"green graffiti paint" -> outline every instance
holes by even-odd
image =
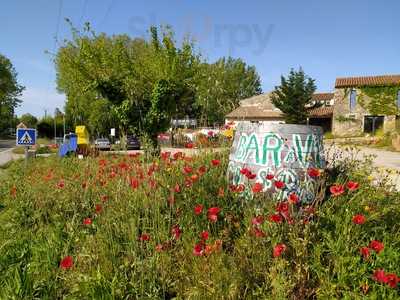
[[[255,134],[251,134],[249,141],[246,148],[246,153],[244,159],[246,161],[249,163],[251,162],[247,160],[249,156],[253,153],[255,154],[254,159],[255,157],[255,163],[258,164],[259,164],[259,148],[258,144],[257,137]]]
[[[235,160],[237,160],[241,161],[244,157],[246,153],[245,148],[246,143],[247,139],[247,135],[243,134],[240,137],[238,145],[236,149],[236,151],[234,155]]]
[[[272,156],[272,161],[273,161],[272,165],[275,167],[280,167],[281,165],[281,149],[283,142],[281,138],[276,134],[272,133],[268,133],[270,134],[265,135],[264,139],[263,148],[263,157],[262,164],[265,165],[270,165],[271,163],[270,157]],[[273,145],[270,141],[274,141]]]
[[[303,166],[307,166],[307,164],[311,154],[314,147],[314,138],[312,134],[308,134],[306,139],[305,141],[305,145],[302,143],[300,135],[296,134],[293,134],[292,139],[293,137],[293,145],[294,143],[296,153],[299,161]]]

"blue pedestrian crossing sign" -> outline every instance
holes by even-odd
[[[26,128],[17,128],[16,141],[16,145],[23,146],[32,146],[36,144],[36,129]]]

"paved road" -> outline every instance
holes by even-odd
[[[8,149],[10,149],[15,146],[15,140],[0,140],[0,152],[5,151]]]
[[[359,147],[355,147],[356,151],[349,152],[345,150],[342,152],[344,156],[351,157],[353,154],[356,158],[361,159],[365,156],[374,156],[373,163],[376,167],[376,171],[371,175],[375,177],[380,177],[381,172],[385,170],[382,169],[387,169],[397,171],[397,173],[400,172],[400,152],[395,152],[383,150],[375,148]],[[349,147],[347,146],[328,145],[325,146],[326,151],[328,152],[327,159],[332,159],[332,153],[338,150],[342,150]],[[393,173],[390,177],[391,181],[396,187],[396,189],[400,191],[400,175]]]

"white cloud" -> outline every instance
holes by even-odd
[[[22,102],[20,106],[16,110],[16,114],[19,116],[25,113],[29,113],[38,117],[44,116],[46,110],[48,114],[53,114],[56,107],[63,110],[65,102],[65,95],[59,93],[53,89],[49,88],[49,89],[33,87],[26,87],[26,88],[21,98]]]

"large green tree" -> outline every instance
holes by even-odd
[[[291,124],[305,124],[307,120],[309,107],[312,103],[312,96],[316,89],[315,80],[307,76],[301,68],[297,71],[292,69],[287,77],[281,76],[281,86],[276,86],[271,98],[272,103],[283,112],[285,118],[285,122]]]
[[[13,122],[15,109],[21,102],[20,97],[24,88],[24,87],[17,83],[17,74],[10,60],[4,56],[0,54],[0,133],[6,129]]]
[[[35,128],[38,122],[38,119],[36,117],[29,113],[25,113],[27,114],[23,114],[19,119],[19,121],[26,125],[27,127],[31,128]]]
[[[203,63],[198,74],[199,79],[198,81],[196,97],[196,107],[198,107],[200,122],[204,125],[223,122],[226,114],[230,112],[239,106],[239,101],[246,98],[262,93],[260,78],[254,66],[248,66],[245,62],[240,59],[229,58],[222,58],[213,64]]]
[[[203,119],[203,124],[223,121],[225,114],[235,108],[241,99],[261,93],[259,77],[254,67],[249,67],[239,59],[222,59],[213,64],[206,63],[196,51],[193,42],[186,38],[179,46],[170,27],[157,28],[152,26],[149,31],[149,39],[130,38],[126,35],[108,36],[104,34],[96,35],[88,25],[83,33],[72,28],[72,39],[60,48],[55,59],[58,89],[67,95],[66,108],[67,122],[72,125],[87,124],[92,133],[104,132],[104,126],[119,127],[121,133],[134,132],[148,137],[154,142],[158,133],[169,128],[171,118],[183,118],[187,116]],[[97,122],[98,117],[94,116],[100,104],[105,108],[100,110],[110,115],[109,122]]]

